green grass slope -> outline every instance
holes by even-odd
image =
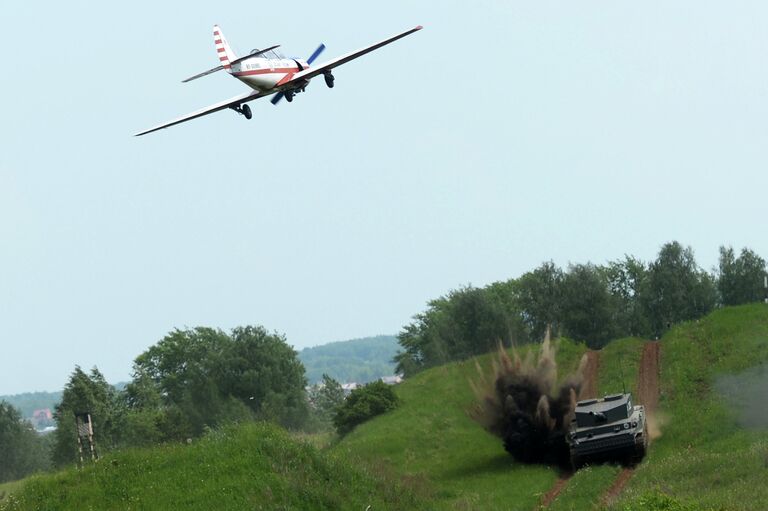
[[[332,449],[347,456],[358,456],[371,463],[387,466],[396,472],[412,479],[422,481],[433,493],[432,509],[533,510],[541,497],[552,485],[558,476],[556,469],[543,466],[518,464],[505,452],[499,439],[487,433],[465,413],[475,400],[468,381],[478,376],[474,360],[446,365],[423,372],[395,388],[402,402],[398,409],[358,427]],[[586,347],[561,339],[558,344],[558,362],[561,376],[574,371]],[[491,356],[476,359],[483,369],[489,370]]]
[[[319,451],[275,426],[254,423],[213,432],[190,445],[168,445],[152,449],[128,450],[110,455],[84,470],[69,469],[52,475],[36,476],[25,480],[23,486],[0,503],[0,510],[244,510],[364,510],[369,504],[374,509],[432,509],[424,504],[424,500],[399,481],[351,464],[348,460]]]
[[[701,320],[674,327],[661,341],[661,390],[662,436],[654,442],[646,461],[637,468],[618,501],[608,505],[614,510],[675,509],[678,502],[693,509],[716,509],[737,510],[768,509],[768,431],[743,429],[725,399],[712,389],[719,375],[735,373],[768,361],[768,306],[756,304],[720,310]],[[557,468],[517,464],[505,453],[499,440],[486,433],[465,415],[474,398],[467,382],[476,374],[474,359],[426,371],[398,386],[397,392],[402,401],[400,408],[359,427],[334,447],[334,451],[391,467],[396,473],[419,479],[435,493],[434,509],[533,510],[558,476]],[[604,509],[603,498],[622,468],[606,464],[579,470],[550,508],[554,510]],[[634,393],[643,340],[630,338],[613,341],[600,352],[599,392],[603,393],[621,392],[622,382]],[[561,376],[574,368],[585,347],[560,340],[558,358]],[[768,395],[754,396],[755,406],[766,406]],[[489,356],[479,358],[480,366],[488,368]]]
[[[665,420],[661,428],[662,436],[653,443],[647,462],[639,467],[627,490],[615,509],[622,509],[639,496],[652,491],[659,491],[691,503],[699,508],[738,510],[768,510],[768,428],[746,429],[739,424],[739,413],[730,406],[730,402],[713,389],[717,377],[741,372],[748,368],[768,362],[768,308],[763,303],[720,310],[699,321],[678,326],[664,336],[661,354],[661,392],[660,407]],[[757,407],[768,407],[768,394],[764,392],[747,397]]]

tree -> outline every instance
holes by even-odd
[[[288,428],[300,428],[308,416],[305,388],[307,384],[304,368],[297,356],[297,352],[287,344],[285,337],[279,334],[270,334],[261,326],[236,327],[232,332],[232,343],[222,359],[219,375],[221,379],[223,392],[246,403],[257,417],[276,422]]]
[[[60,466],[77,461],[77,436],[75,422],[75,413],[90,412],[93,423],[97,448],[103,451],[112,449],[120,444],[121,415],[122,411],[117,393],[95,366],[88,375],[77,365],[64,388],[61,402],[55,408],[54,417],[57,423],[57,429],[54,433],[54,442],[52,458],[55,465]]]
[[[348,433],[358,425],[376,416],[397,408],[398,399],[392,388],[380,381],[376,381],[353,390],[338,410],[334,418],[334,424],[339,434],[344,435]]]
[[[23,420],[19,411],[4,401],[0,401],[0,461],[0,483],[20,479],[36,471],[48,469],[50,465],[49,456],[44,439],[37,435],[30,423]]]
[[[521,306],[525,323],[529,326],[530,336],[534,339],[542,338],[547,328],[551,327],[554,332],[559,332],[563,284],[564,276],[562,270],[551,261],[544,263],[536,269],[521,276],[518,280]]]
[[[476,288],[469,286],[450,291],[448,295],[429,302],[429,309],[425,312],[414,316],[414,321],[405,327],[398,337],[398,341],[404,350],[395,356],[396,371],[409,376],[421,370],[453,360],[459,360],[489,351],[495,348],[499,342],[509,345],[514,331],[522,329],[519,311],[510,311],[504,306],[504,293],[508,291],[497,288]]]
[[[605,270],[609,288],[614,304],[616,330],[622,335],[644,336],[651,334],[651,327],[641,299],[641,291],[646,288],[646,281],[648,273],[648,268],[643,262],[627,254],[624,259],[610,262]]]
[[[280,334],[270,334],[261,326],[236,327],[229,335],[218,329],[202,328],[174,331],[136,358],[134,365],[134,380],[127,388],[129,408],[133,411],[162,410],[162,415],[155,420],[165,439],[180,439],[201,434],[205,428],[229,422],[247,420],[255,417],[276,422],[288,428],[299,428],[307,418],[308,412],[304,388],[306,384],[303,367],[299,361],[296,353]],[[141,423],[148,427],[150,423],[145,416]]]
[[[688,247],[684,248],[676,241],[663,245],[656,260],[650,265],[647,278],[642,291],[642,296],[653,331],[659,334],[675,323],[700,317],[712,310],[716,303],[717,294],[713,278],[697,266],[692,249]]]
[[[312,386],[309,392],[309,401],[313,411],[313,414],[321,429],[328,429],[333,423],[333,419],[337,412],[344,402],[345,397],[343,389],[340,383],[326,374],[322,374],[322,382]]]
[[[721,300],[723,305],[736,305],[760,301],[764,298],[764,278],[766,274],[766,261],[746,247],[742,249],[740,256],[736,259],[733,248],[720,246],[719,271],[717,284]]]
[[[592,348],[600,348],[617,333],[615,318],[615,304],[609,292],[608,281],[605,270],[591,264],[571,265],[568,272],[564,277],[561,308],[561,316],[564,333],[575,340],[582,341]]]

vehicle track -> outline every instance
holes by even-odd
[[[598,389],[597,385],[599,372],[600,358],[598,351],[591,350],[586,352],[587,360],[583,374],[583,379],[578,398],[580,400],[597,397],[598,393]],[[574,473],[568,471],[562,473],[547,493],[544,494],[539,505],[539,509],[546,509],[567,486],[569,480]]]
[[[660,353],[660,345],[658,341],[647,341],[644,346],[638,371],[637,387],[637,397],[639,404],[644,404],[646,411],[646,420],[654,423],[659,399]],[[616,500],[634,473],[634,467],[624,467],[611,486],[603,495],[600,500],[601,507],[606,507]]]
[[[591,350],[586,353],[587,359],[587,363],[584,370],[582,386],[580,390],[578,399],[581,400],[599,397],[598,396],[598,379],[600,363],[600,355],[598,351]]]
[[[637,386],[637,396],[638,402],[646,407],[646,417],[653,417],[658,407],[659,393],[660,358],[660,345],[658,341],[649,341],[644,344],[638,371]],[[598,396],[597,384],[600,365],[599,351],[587,351],[588,358],[584,373],[584,381],[578,399],[586,399]],[[611,485],[601,497],[599,501],[599,508],[606,507],[616,500],[633,475],[634,471],[633,467],[624,467]],[[547,493],[542,498],[539,509],[546,509],[567,486],[573,473],[562,474]]]

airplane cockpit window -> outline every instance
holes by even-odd
[[[270,50],[270,51],[263,53],[263,57],[270,59],[275,59],[280,60],[284,58],[281,54],[274,50]]]

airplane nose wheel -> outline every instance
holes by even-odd
[[[333,88],[335,79],[331,72],[328,72],[324,74],[325,82],[328,88]]]

